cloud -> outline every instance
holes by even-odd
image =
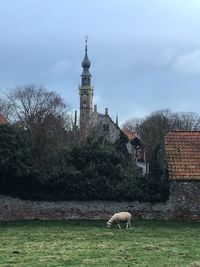
[[[56,75],[61,75],[65,74],[69,71],[71,67],[71,63],[64,59],[57,61],[50,69],[50,73]]]
[[[103,98],[98,94],[95,93],[97,92],[94,92],[93,103],[97,105],[99,109],[100,109],[104,108],[105,102]]]
[[[173,63],[173,68],[178,71],[180,72],[192,74],[200,74],[200,49],[198,49],[194,51],[183,55],[177,56]]]
[[[167,67],[167,66],[173,70],[174,70],[181,73],[192,74],[200,74],[200,49],[197,49],[191,52],[187,53],[182,53],[182,55],[180,51],[178,56],[178,50],[173,48],[168,48],[157,58],[155,64],[160,67]]]
[[[176,49],[172,48],[167,48],[162,54],[156,61],[156,65],[161,66],[165,66],[169,65],[173,62],[177,55],[177,53]]]

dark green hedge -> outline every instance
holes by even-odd
[[[124,200],[153,201],[161,201],[167,198],[167,195],[160,191],[162,187],[159,181],[156,183],[154,179],[150,180],[145,177],[141,177],[138,172],[136,166],[131,166],[129,160],[125,154],[119,149],[119,145],[115,146],[96,140],[90,140],[69,150],[61,149],[57,154],[54,161],[51,160],[51,164],[45,161],[41,162],[36,160],[30,137],[27,133],[20,131],[12,126],[2,125],[0,129],[0,193],[19,197],[25,199],[50,200],[115,200],[120,201]]]

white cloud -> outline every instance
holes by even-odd
[[[176,58],[173,63],[173,68],[178,71],[180,72],[192,74],[200,74],[200,49],[198,49],[194,51],[193,52],[178,56]]]
[[[172,48],[167,48],[163,53],[156,61],[156,65],[160,66],[164,66],[168,65],[173,62],[173,61],[176,57],[177,53],[176,49]]]
[[[179,53],[179,55],[178,56],[177,49],[172,48],[168,48],[162,53],[156,61],[155,64],[158,66],[163,67],[167,66],[178,72],[189,74],[200,74],[200,49],[197,49],[191,52],[183,54]]]
[[[64,59],[57,61],[50,69],[50,73],[54,74],[55,75],[62,75],[67,73],[71,67],[71,63]]]
[[[98,94],[95,93],[93,99],[93,104],[96,104],[98,108],[99,110],[100,108],[100,110],[104,108],[105,102],[103,98]]]

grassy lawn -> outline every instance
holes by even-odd
[[[26,221],[20,222],[0,223],[0,266],[6,267],[17,266],[27,267],[36,266],[42,267],[55,266],[99,266],[103,267],[116,266],[169,266],[171,267],[178,266],[200,267],[200,224],[188,222],[160,221],[136,221],[134,230],[119,229],[117,228],[107,229],[104,221],[99,220],[95,221],[83,220],[70,220],[68,221]]]

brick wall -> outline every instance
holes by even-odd
[[[200,220],[200,182],[171,182],[170,193],[170,199],[165,203],[159,203],[153,204],[149,203],[129,202],[99,201],[60,201],[55,202],[41,201],[25,201],[15,198],[8,197],[0,195],[0,221],[4,221],[28,219],[45,219],[49,220],[60,219],[108,219],[113,213],[121,211],[130,211],[135,218],[150,219],[178,219],[182,218],[187,219]]]
[[[169,203],[153,204],[148,203],[130,202],[123,202],[101,201],[82,201],[84,202],[74,201],[51,202],[45,201],[23,201],[19,199],[2,196],[0,196],[0,220],[3,221],[13,220],[32,219],[46,219],[50,220],[57,219],[108,219],[113,213],[121,211],[130,211],[135,217],[139,217],[145,219],[156,219],[163,218],[161,219],[169,218],[170,214],[169,209]],[[142,213],[138,212],[142,210],[144,211]]]
[[[172,181],[170,185],[170,200],[172,212],[172,217],[177,218],[182,218],[189,219],[200,220],[200,181]]]

